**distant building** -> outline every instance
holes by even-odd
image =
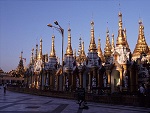
[[[13,73],[15,73],[14,70],[10,71],[9,73],[4,72],[0,67],[0,85],[9,84],[9,85],[13,85],[15,83],[15,85],[20,84],[24,82],[24,78],[21,77],[16,77],[16,76],[15,77]],[[16,75],[16,74],[15,75]]]

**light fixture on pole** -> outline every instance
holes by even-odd
[[[63,78],[63,65],[65,65],[63,64],[64,29],[59,24],[57,21],[54,22],[55,25],[57,25],[57,26],[54,26],[52,24],[49,24],[47,25],[48,27],[52,27],[59,31],[61,34],[62,35],[62,78]],[[63,80],[62,80],[63,83]],[[63,84],[62,85],[63,86]],[[58,27],[57,27],[58,26]]]

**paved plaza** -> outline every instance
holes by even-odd
[[[14,92],[6,91],[6,93],[4,96],[3,89],[2,87],[0,90],[0,113],[150,113],[150,108],[135,107],[131,106],[115,105],[104,104],[98,103],[88,102],[87,104],[89,107],[89,109],[79,109],[79,105],[78,105],[76,100],[72,100],[56,98],[40,96],[38,96],[27,94],[18,93]]]

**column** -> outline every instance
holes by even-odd
[[[133,92],[134,90],[134,86],[133,88],[134,83],[133,80],[133,75],[131,67],[130,69],[130,92]]]
[[[45,85],[45,76],[46,76],[47,72],[45,71],[44,74],[43,73],[40,75],[40,80],[41,82],[40,82],[40,85],[42,90],[44,89],[44,85]],[[43,75],[42,75],[43,74]]]
[[[120,90],[122,93],[122,69],[119,70],[120,74]]]
[[[52,81],[52,75],[50,71],[48,71],[48,75],[49,85],[51,89]]]
[[[108,82],[107,87],[110,87],[111,83],[111,79],[110,70],[107,71],[108,77]]]
[[[98,75],[97,80],[98,78],[97,84],[98,82],[97,86],[100,87],[100,74],[98,72]]]
[[[88,92],[91,92],[91,74],[89,72],[89,79],[88,88]]]
[[[138,89],[138,70],[134,71],[137,73],[135,73],[136,77],[135,75],[136,79],[135,77],[136,82],[135,86],[136,84],[136,89]]]
[[[79,73],[79,87],[82,88],[83,87],[82,82],[82,73]]]
[[[65,86],[66,88],[66,75],[64,73],[62,77],[63,77],[63,91],[67,90],[66,89]]]
[[[56,76],[56,89],[58,92],[59,84],[59,78],[60,77]]]

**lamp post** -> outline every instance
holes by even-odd
[[[52,27],[59,31],[61,34],[62,35],[62,78],[63,78],[63,46],[64,46],[64,29],[59,25],[59,23],[56,21],[54,23],[56,26],[54,26],[50,24],[47,25],[48,27]],[[63,79],[62,79],[62,83],[63,83]],[[63,84],[62,84],[62,87],[63,87]],[[59,26],[57,27],[57,26]],[[63,89],[63,88],[62,89]]]

